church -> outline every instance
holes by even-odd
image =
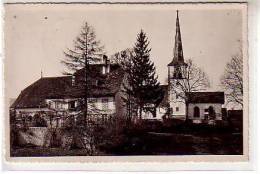
[[[172,61],[168,65],[168,85],[161,85],[164,89],[164,98],[162,102],[157,109],[157,113],[156,118],[151,118],[149,119],[155,119],[172,118],[184,120],[188,119],[195,123],[213,123],[218,120],[222,120],[223,116],[222,112],[224,111],[223,105],[225,102],[224,92],[218,92],[220,91],[212,92],[195,90],[189,89],[185,86],[188,81],[186,72],[187,72],[188,65],[184,58],[180,27],[179,16],[177,10],[176,27],[175,42]],[[183,82],[184,86],[180,86]],[[149,118],[148,116],[145,118]]]

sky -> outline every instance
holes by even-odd
[[[64,57],[63,51],[67,48],[73,48],[73,41],[79,33],[85,20],[94,27],[97,37],[105,47],[105,51],[108,56],[125,49],[133,47],[138,33],[143,29],[147,36],[150,42],[151,52],[151,59],[155,65],[159,80],[163,85],[166,81],[167,77],[167,64],[171,62],[173,55],[176,15],[176,10],[179,10],[180,25],[183,45],[184,60],[192,59],[196,65],[203,69],[209,77],[211,85],[209,91],[220,91],[222,90],[219,84],[220,78],[224,71],[224,67],[231,58],[231,56],[238,53],[241,46],[242,35],[243,31],[242,10],[233,6],[200,6],[170,4],[170,5],[118,5],[62,4],[58,4],[54,5],[48,4],[29,5],[13,4],[11,5],[5,5],[5,18],[4,29],[5,47],[4,51],[5,57],[5,83],[6,95],[10,98],[16,98],[23,89],[37,80],[41,77],[41,70],[44,77],[55,76],[61,76],[64,67],[60,62]]]

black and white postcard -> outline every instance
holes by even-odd
[[[49,162],[50,158],[55,161],[84,162],[110,162],[117,161],[144,162],[165,161],[169,162],[198,161],[247,161],[249,157],[248,139],[249,135],[249,95],[248,80],[249,74],[247,32],[247,3],[96,3],[5,3],[4,7],[5,81],[5,129],[6,160],[18,162],[26,161]]]

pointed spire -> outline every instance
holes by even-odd
[[[168,65],[175,65],[181,63],[181,64],[184,63],[183,50],[182,45],[181,34],[180,30],[179,17],[179,11],[177,10],[176,26],[175,43],[174,49],[173,52],[173,59],[171,63]]]

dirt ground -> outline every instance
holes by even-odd
[[[218,134],[214,133],[204,134],[194,134],[188,133],[184,134],[178,133],[166,133],[152,132],[148,132],[139,136],[135,136],[129,137],[128,141],[124,144],[109,151],[105,152],[101,152],[97,155],[239,155],[243,154],[243,146],[242,135],[239,133],[232,133],[230,132]],[[69,150],[58,148],[51,148],[29,147],[22,148],[14,148],[11,152],[11,156],[31,156],[35,157],[50,156],[84,156],[88,153],[83,149],[77,149]]]

